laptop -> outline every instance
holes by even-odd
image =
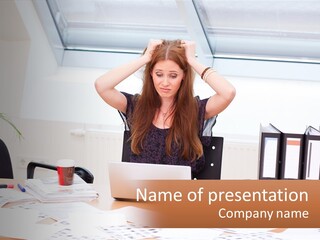
[[[191,180],[191,167],[189,166],[172,165],[162,164],[135,163],[131,162],[109,162],[108,166],[111,195],[114,199],[121,200],[136,199],[136,193],[138,186],[138,182],[134,180]]]

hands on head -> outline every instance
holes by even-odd
[[[186,40],[182,40],[180,41],[181,47],[183,47],[185,50],[185,54],[188,61],[191,59],[195,58],[196,46],[195,42],[193,41]],[[157,47],[163,43],[163,40],[159,39],[150,39],[147,47],[145,51],[144,50],[144,55],[150,60],[154,51]]]
[[[147,47],[144,53],[144,57],[145,56],[150,60],[152,56],[153,52],[158,45],[162,44],[163,40],[157,39],[150,39]]]

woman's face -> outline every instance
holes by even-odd
[[[184,76],[183,70],[180,68],[178,64],[171,60],[164,60],[156,63],[152,71],[152,76],[154,85],[156,90],[160,96],[162,98],[166,98],[173,99],[177,93],[179,89]]]

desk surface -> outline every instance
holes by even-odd
[[[92,206],[105,211],[117,209],[130,206],[143,209],[150,209],[150,204],[149,204],[145,202],[125,201],[119,201],[114,199],[111,195],[109,186],[92,184],[94,185],[95,190],[99,193],[99,197],[96,199],[89,202],[88,203]],[[15,190],[20,191],[18,187],[17,188],[17,184],[23,182],[24,180],[2,179],[0,177],[0,184],[13,184]]]
[[[93,185],[99,194],[99,198],[90,202],[89,204],[99,209],[104,211],[124,208],[124,207],[133,206],[136,210],[134,214],[130,216],[130,222],[138,223],[138,226],[148,226],[148,223],[150,223],[150,218],[145,214],[149,213],[148,211],[150,208],[150,204],[143,202],[119,201],[112,199],[108,186]],[[263,230],[258,234],[263,234],[267,237],[258,239],[275,239],[282,240],[280,239],[288,240],[293,238],[286,236],[282,238],[278,235],[289,230],[286,229],[269,229],[267,230]],[[236,238],[239,239],[256,239],[254,238],[250,238],[252,232],[254,236],[256,230],[248,233],[244,233],[244,230],[232,232],[230,228],[226,231],[231,231],[231,234],[223,236],[226,238],[216,238],[219,239],[235,239],[234,236],[242,236],[242,238]],[[295,235],[300,234],[305,237],[308,236],[308,238],[303,239],[319,239],[320,233],[319,229],[313,230],[312,234],[307,228],[304,233],[304,229],[299,229],[300,232],[292,234],[292,236]],[[14,184],[16,190],[19,191],[17,187],[18,180],[4,179],[0,179],[0,183]],[[1,240],[8,239],[12,240],[17,238],[0,237]],[[309,234],[316,235],[318,238],[309,238]],[[270,234],[277,233],[276,235],[271,237],[267,234]],[[11,204],[9,204],[4,207],[10,207]],[[199,231],[198,229],[194,231]],[[147,238],[150,240],[151,238]]]
[[[147,203],[141,203],[126,201],[118,201],[114,200],[111,196],[110,191],[108,186],[97,185],[93,184],[94,188],[99,194],[98,198],[87,203],[92,206],[104,211],[113,210],[125,207],[131,206],[135,207],[135,214],[130,214],[130,222],[134,222],[138,223],[143,226],[147,226],[148,220],[144,215],[145,213],[144,209],[149,207]],[[25,181],[21,180],[5,179],[0,179],[0,184],[13,184],[16,191],[21,191],[17,186],[18,183],[22,183]],[[20,203],[9,203],[2,207],[5,208],[10,208]],[[12,238],[8,238],[0,237],[0,239],[14,239]]]
[[[127,207],[132,207],[134,208],[129,208],[130,212],[126,212],[127,221],[134,224],[136,226],[141,226],[148,227],[148,225],[152,220],[152,212],[147,210],[150,209],[150,204],[145,202],[123,201],[119,201],[112,198],[109,187],[107,186],[93,184],[94,188],[99,194],[98,198],[87,203],[100,210],[104,211],[121,209]],[[15,180],[11,179],[0,179],[0,184],[13,184],[16,191],[21,191],[17,186],[18,183],[23,183],[24,181]],[[21,203],[9,203],[2,207],[5,208],[11,208],[16,206]],[[0,233],[0,240],[9,239],[16,239],[12,238],[1,237],[1,231]],[[45,204],[47,203],[42,203]]]

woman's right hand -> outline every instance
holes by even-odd
[[[157,39],[150,39],[147,47],[144,53],[144,56],[147,57],[149,63],[150,59],[151,61],[152,55],[155,49],[158,45],[162,44],[163,40]]]

